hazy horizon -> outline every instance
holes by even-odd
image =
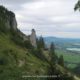
[[[41,36],[45,38],[57,38],[68,39],[80,39],[80,38],[73,38],[63,37],[51,36],[44,36],[40,35],[36,37],[41,37]],[[29,35],[30,35],[30,34],[29,33]]]

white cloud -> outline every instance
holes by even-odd
[[[18,23],[18,28],[24,32],[24,33],[28,34],[29,33],[30,35],[30,30],[33,28],[35,28],[37,32],[37,35],[51,36],[64,37],[70,37],[68,38],[74,37],[74,38],[78,37],[80,38],[79,34],[80,36],[79,30],[80,32],[80,13],[78,12],[74,12],[74,6],[77,1],[78,0],[21,0],[23,1],[16,0],[12,1],[8,0],[5,2],[5,0],[3,0],[4,5],[10,10],[11,10],[15,12]],[[16,3],[15,5],[13,4]]]

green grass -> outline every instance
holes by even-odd
[[[26,48],[19,46],[13,42],[10,38],[10,36],[11,35],[7,34],[6,35],[1,33],[0,36],[0,79],[3,80],[45,80],[47,79],[39,78],[27,78],[23,79],[22,76],[28,76],[26,75],[31,76],[41,75],[45,75],[49,74],[47,73],[49,69],[49,65],[50,66],[47,61],[44,61],[37,57],[32,53],[29,52]],[[66,70],[60,66],[58,65],[57,64],[55,68],[56,68],[61,72],[63,73],[61,74],[65,74]],[[45,57],[49,59],[49,52],[44,51],[44,55],[47,56]]]
[[[10,74],[12,79],[13,75],[16,76],[18,76],[19,79],[19,74],[22,75],[46,75],[47,73],[48,63],[45,61],[43,61],[39,59],[35,56],[34,55],[34,54],[29,53],[28,50],[22,47],[17,45],[10,39],[10,35],[8,33],[7,35],[0,33],[0,62],[1,60],[0,67],[0,79],[5,80],[5,79],[8,80],[8,79],[10,76]],[[22,64],[21,65],[21,66],[18,65]],[[19,62],[21,61],[22,63]],[[4,76],[6,77],[3,77]]]
[[[56,50],[56,52],[58,56],[63,55],[64,57],[64,61],[66,61],[70,63],[71,64],[66,65],[71,68],[72,68],[76,67],[79,62],[80,64],[80,54],[71,53],[67,51],[68,52],[61,50]],[[73,64],[74,63],[76,64]]]

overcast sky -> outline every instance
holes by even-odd
[[[77,1],[78,0],[0,0],[0,4],[4,5],[6,7],[10,10],[14,12],[15,13],[18,24],[18,28],[23,32],[26,34],[30,34],[31,33],[31,29],[34,28],[36,31],[37,35],[48,36],[64,37],[69,38],[80,38],[80,12],[77,11],[76,13],[74,10],[74,6]]]

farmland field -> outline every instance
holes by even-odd
[[[64,60],[67,66],[71,68],[75,68],[80,62],[80,54],[71,52],[70,51],[62,50],[58,50],[58,49],[55,51],[58,56],[63,55],[64,56]]]

